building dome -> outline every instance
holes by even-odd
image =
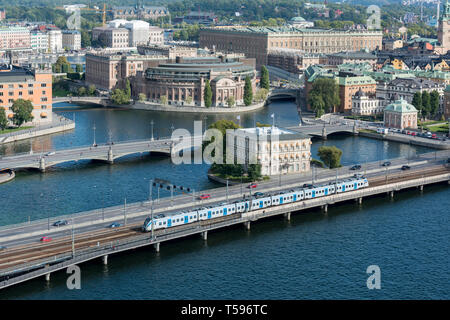
[[[397,100],[387,106],[386,105],[385,111],[389,111],[402,113],[411,112],[418,112],[418,111],[413,105],[408,103],[406,100],[400,99],[401,100]]]
[[[306,21],[303,17],[297,16],[299,17],[294,17],[289,21],[294,22],[298,22],[296,23],[300,22],[304,22]]]

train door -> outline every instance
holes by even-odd
[[[355,191],[357,189],[358,189],[357,183],[355,181],[354,186]]]
[[[172,220],[170,217],[167,221],[167,226],[170,227],[172,226]]]
[[[297,201],[297,195],[295,192],[293,195],[293,200],[294,202]]]
[[[283,204],[283,196],[281,196],[280,199],[280,204]]]
[[[325,195],[328,195],[328,188],[325,188]]]
[[[346,189],[346,185],[344,183],[342,186],[342,192],[343,192],[347,191],[344,189]]]
[[[226,216],[227,214],[227,210],[226,206],[223,210],[223,215]]]
[[[208,219],[211,219],[211,211],[208,211]]]
[[[314,190],[312,190],[312,198],[314,198],[316,194],[316,191]]]
[[[189,223],[189,218],[190,217],[186,216],[184,218],[184,223]]]
[[[263,201],[260,201],[259,203],[259,207],[262,208],[263,208]]]

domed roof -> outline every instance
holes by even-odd
[[[397,100],[387,106],[386,105],[385,111],[390,111],[403,113],[404,112],[418,112],[416,108],[411,104],[410,104],[406,101],[403,99],[399,99],[401,100]]]
[[[299,16],[298,17],[294,17],[289,21],[294,22],[302,22],[306,21],[303,17]]]

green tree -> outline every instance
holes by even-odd
[[[231,97],[228,97],[227,101],[227,105],[230,107],[233,107],[235,104],[235,100],[234,96],[229,96]]]
[[[267,98],[269,90],[268,92],[268,90],[264,88],[259,88],[261,89],[258,89],[254,97],[255,101],[263,101]]]
[[[251,180],[252,182],[261,178],[261,164],[250,164],[248,167],[248,175]]]
[[[340,161],[342,154],[342,150],[341,150],[334,146],[321,146],[318,150],[318,154],[322,162],[330,168],[330,169],[340,167]]]
[[[414,94],[412,101],[412,105],[419,111],[419,116],[422,112],[422,94],[418,91],[417,90]]]
[[[80,73],[84,71],[83,70],[82,64],[76,64],[76,72]]]
[[[125,93],[129,100],[131,97],[131,87],[129,79],[127,79],[126,82],[126,86]]]
[[[430,106],[431,116],[434,117],[437,115],[439,108],[439,99],[440,101],[439,93],[435,90],[433,90],[430,95]]]
[[[33,106],[30,100],[18,99],[13,102],[11,109],[13,113],[13,117],[12,119],[13,123],[19,127],[20,127],[23,123],[28,122],[33,120],[32,110],[33,112]]]
[[[5,109],[1,107],[0,108],[0,130],[5,130],[8,126],[8,122]]]
[[[167,105],[168,100],[166,95],[162,95],[161,97],[160,95],[160,101],[162,105]]]
[[[147,97],[146,96],[144,93],[139,93],[138,98],[138,99],[140,102],[145,101]]]
[[[54,69],[56,73],[72,73],[73,71],[70,64],[65,56],[59,56],[55,64],[54,65]]]
[[[253,93],[252,84],[249,76],[246,76],[245,80],[244,91],[244,103],[247,107],[248,106],[252,103],[253,99]]]
[[[87,91],[85,87],[79,87],[77,91],[78,96],[85,96]]]
[[[87,94],[90,96],[94,96],[96,91],[96,86],[94,85],[89,85],[87,90]]]
[[[261,68],[261,82],[260,84],[261,88],[268,90],[270,89],[269,78],[269,73],[267,68],[263,65]]]
[[[189,105],[193,102],[193,100],[192,96],[187,96],[185,100],[185,103]]]
[[[205,83],[204,96],[204,103],[207,108],[211,107],[212,103],[212,92],[209,79],[208,81],[207,79]]]
[[[114,89],[111,95],[111,100],[116,104],[122,105],[123,104],[129,104],[130,102],[129,98],[123,90],[119,89]]]
[[[317,78],[313,83],[312,89],[309,93],[308,98],[308,102],[312,109],[316,112],[316,116],[319,117],[325,113],[332,112],[339,106],[340,102],[339,91],[339,87],[335,80],[331,78]]]
[[[430,95],[428,91],[423,91],[422,94],[422,103],[423,109],[422,111],[425,117],[427,117],[430,115],[431,109],[431,102]]]

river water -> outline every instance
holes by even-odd
[[[158,255],[150,247],[110,257],[108,267],[96,261],[82,265],[82,290],[69,291],[65,286],[66,276],[63,271],[53,275],[49,285],[42,279],[37,279],[10,289],[0,291],[0,298],[7,299],[276,299],[355,299],[359,298],[420,299],[424,298],[445,299],[450,298],[449,253],[450,234],[449,222],[450,188],[443,186],[426,187],[423,193],[414,190],[397,194],[393,201],[382,197],[364,200],[362,206],[351,204],[331,206],[327,216],[316,210],[292,216],[291,222],[276,218],[253,223],[251,231],[246,231],[242,226],[210,233],[207,242],[195,237],[163,244]],[[113,166],[86,161],[63,164],[51,168],[45,173],[31,172],[18,172],[15,180],[0,186],[2,205],[0,209],[0,225],[14,223],[120,204],[126,199],[128,203],[148,199],[148,179],[162,178],[200,190],[217,186],[206,178],[207,165],[173,165],[167,157],[131,156],[117,160]],[[70,132],[38,138],[0,148],[0,154],[34,151],[38,152],[91,144],[95,138],[97,143],[148,138],[152,135],[150,121],[154,121],[154,137],[170,135],[171,127],[192,130],[194,120],[202,121],[208,125],[219,119],[237,120],[235,115],[208,115],[176,114],[91,107],[77,107],[61,104],[54,111],[76,121],[76,129]],[[334,145],[343,150],[343,165],[412,155],[430,151],[430,149],[352,136],[332,136],[326,141],[316,140],[311,147],[314,158],[320,145]],[[279,101],[253,114],[241,115],[242,126],[253,126],[255,122],[271,123],[271,114],[275,112],[276,124],[280,126],[293,126],[301,122],[293,102]],[[381,270],[382,290],[368,290],[366,286],[368,265],[378,265]]]

